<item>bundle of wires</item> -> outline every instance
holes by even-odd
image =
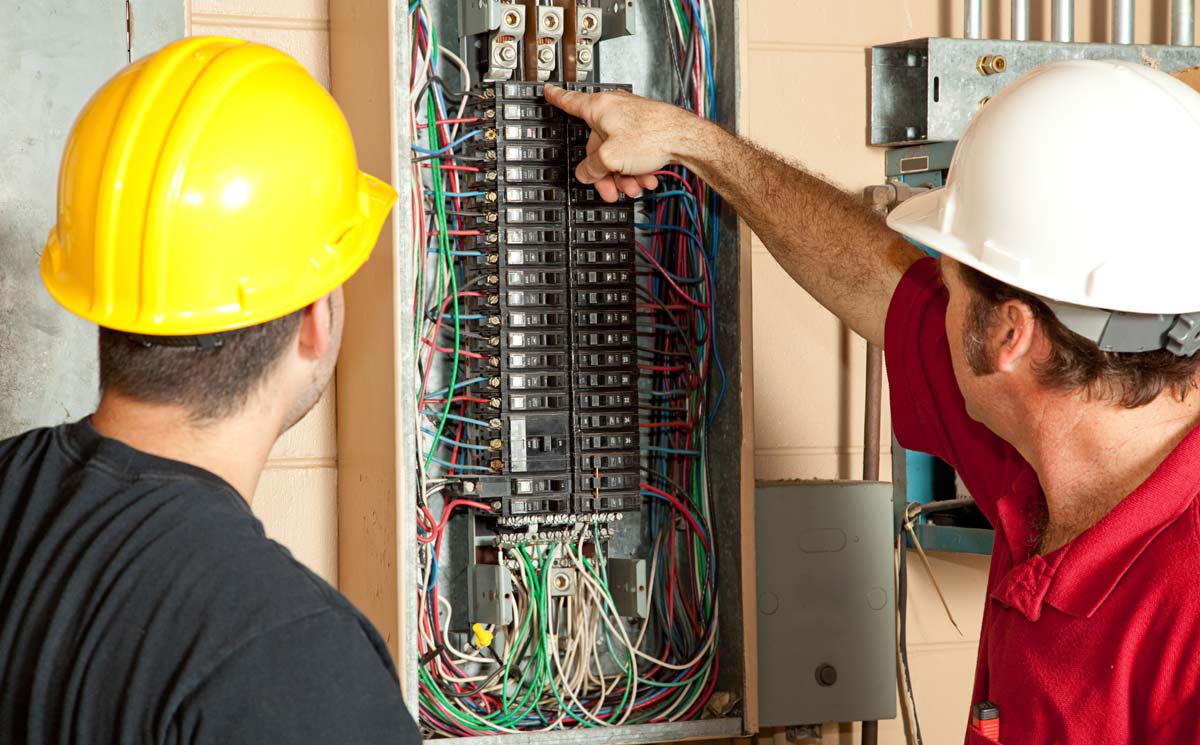
[[[639,362],[645,510],[642,525],[649,544],[646,618],[632,621],[621,616],[609,590],[607,546],[596,526],[567,543],[518,543],[498,549],[498,560],[511,571],[513,593],[504,600],[507,624],[485,628],[470,641],[453,630],[452,606],[438,582],[447,529],[459,509],[490,511],[489,505],[466,498],[462,482],[491,469],[468,462],[489,423],[467,415],[468,404],[487,402],[487,377],[479,377],[465,339],[484,332],[485,317],[468,311],[482,289],[467,282],[462,263],[480,255],[464,247],[462,239],[481,234],[470,229],[473,203],[483,193],[460,189],[460,177],[480,170],[457,151],[483,130],[464,113],[472,93],[469,68],[441,44],[425,0],[415,0],[408,8],[412,54],[410,137],[412,142],[414,315],[418,319],[412,339],[418,361],[415,415],[420,423],[417,534],[422,549],[418,592],[419,710],[426,735],[463,736],[686,720],[702,716],[715,689],[719,664],[716,547],[707,474],[707,431],[724,391],[724,376],[713,340],[718,221],[716,196],[694,175],[678,169],[659,172],[662,188],[639,201]],[[681,105],[711,117],[715,101],[711,5],[695,0],[662,0],[668,4]],[[549,581],[556,567],[573,569],[580,582],[574,593],[559,596]],[[457,91],[441,76],[457,79]]]

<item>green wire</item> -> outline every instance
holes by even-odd
[[[690,40],[692,31],[687,17],[683,11],[679,0],[673,0],[674,9],[680,25],[684,31],[684,41],[685,45]]]

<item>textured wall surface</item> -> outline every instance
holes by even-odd
[[[73,121],[94,90],[128,62],[130,54],[124,3],[84,0],[60,0],[49,13],[43,3],[7,2],[0,30],[0,175],[0,329],[0,439],[32,427],[60,423],[90,413],[96,401],[95,328],[60,309],[42,286],[37,269],[48,232],[55,222],[56,183],[61,152]],[[136,0],[135,11],[147,21],[134,33],[134,50],[182,35],[184,20],[180,0]]]
[[[332,385],[315,409],[280,440],[272,454],[251,505],[271,537],[288,547],[298,559],[332,584],[337,585],[336,422],[334,389]],[[271,45],[295,57],[327,88],[329,83],[329,23],[325,0],[189,0],[187,8],[191,35],[220,35],[242,38]]]

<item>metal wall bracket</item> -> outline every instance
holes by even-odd
[[[1049,62],[1075,59],[1122,60],[1150,65],[1167,72],[1200,65],[1200,47],[1152,45],[1089,44],[979,39],[926,38],[875,46],[871,52],[871,103],[870,144],[881,146],[958,140],[973,115],[994,95],[1029,70]]]

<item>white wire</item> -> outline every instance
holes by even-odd
[[[472,80],[470,70],[464,61],[457,55],[446,47],[439,44],[439,50],[441,54],[447,57],[456,64],[462,74],[463,94],[457,114],[455,118],[459,119],[463,118],[468,99],[468,95],[472,85]],[[449,134],[449,138],[452,143],[456,139],[459,126],[456,122],[452,127]]]

